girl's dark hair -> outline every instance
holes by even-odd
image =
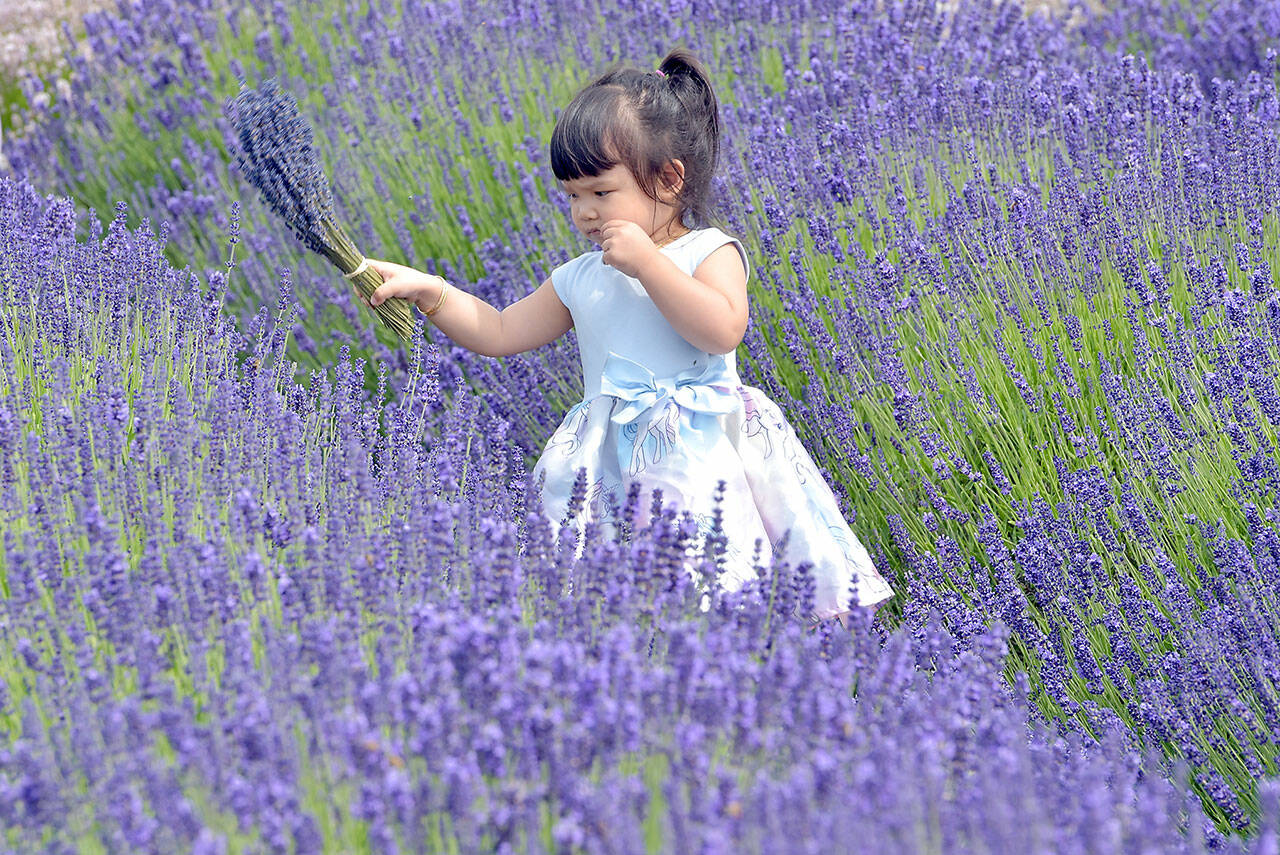
[[[628,167],[645,193],[657,202],[661,170],[671,159],[679,159],[684,167],[683,184],[674,201],[681,217],[688,212],[697,224],[704,224],[712,207],[711,184],[718,158],[721,128],[718,103],[705,69],[689,50],[677,48],[668,53],[655,72],[626,67],[610,69],[579,92],[560,115],[550,141],[550,157],[554,175],[561,181],[597,175],[621,163]]]

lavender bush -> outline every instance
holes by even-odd
[[[75,52],[84,50],[82,20],[87,13],[99,10],[110,4],[104,0],[12,0],[0,8],[0,126],[7,130],[18,128],[24,120],[19,106],[26,105],[21,82],[28,77],[43,81],[62,98],[70,97],[70,87],[63,74],[66,70],[59,60],[69,49]],[[37,93],[42,103],[51,96],[41,81]],[[3,154],[0,150],[0,169],[4,163]]]
[[[542,160],[553,111],[588,73],[613,57],[639,61],[681,39],[715,62],[729,135],[722,193],[725,220],[755,250],[754,317],[739,362],[746,380],[779,399],[843,498],[854,528],[905,593],[886,616],[916,646],[945,633],[959,658],[1008,632],[1004,684],[1025,682],[1027,707],[985,701],[1088,747],[1128,741],[1129,769],[1182,762],[1215,834],[1260,830],[1279,737],[1276,598],[1280,312],[1277,283],[1277,90],[1267,66],[1268,18],[1236,18],[1227,4],[1196,15],[1172,5],[1145,19],[1097,11],[1076,28],[1012,4],[859,3],[700,4],[696,27],[678,13],[628,1],[611,5],[607,41],[587,10],[548,1],[516,14],[492,4],[372,4],[359,16],[320,3],[291,7],[244,4],[217,15],[203,5],[151,0],[129,19],[92,18],[88,27],[99,65],[81,63],[76,113],[55,116],[13,150],[15,165],[42,189],[67,188],[97,208],[118,197],[172,227],[167,252],[208,266],[242,185],[227,168],[221,94],[236,75],[277,73],[321,118],[343,207],[372,212],[361,228],[370,248],[466,281],[500,305],[520,297],[574,245]],[[336,362],[354,400],[364,371],[391,412],[413,405],[422,382],[412,352],[390,349],[342,293],[327,316],[307,297],[335,287],[244,199],[244,259],[227,292],[228,309],[245,327],[290,265],[300,304],[276,367],[280,378]],[[487,425],[506,424],[504,485],[520,471],[579,392],[571,340],[534,354],[493,361],[444,348],[434,352],[439,418],[459,406]],[[1151,64],[1118,51],[1168,42],[1154,32],[1220,32],[1237,24],[1253,41],[1243,54],[1151,49]],[[476,538],[483,519],[508,520],[527,548],[538,538],[509,503],[463,519]],[[661,620],[628,612],[618,623],[652,628],[696,615],[668,609]],[[617,775],[660,776],[649,762],[617,759]],[[773,651],[757,615],[742,649]],[[141,78],[120,71],[144,46],[153,59]],[[521,607],[521,627],[541,621],[537,598]],[[367,416],[367,437],[392,430],[387,417]],[[1146,827],[1185,828],[1171,808]],[[619,563],[603,543],[593,572]],[[840,798],[876,803],[866,791],[835,789]],[[548,638],[577,631],[577,622],[555,622]],[[280,484],[296,467],[284,465],[262,484]],[[389,367],[382,378],[346,353]],[[793,768],[821,766],[815,753]]]
[[[1105,51],[1142,53],[1153,65],[1190,71],[1197,74],[1204,89],[1209,91],[1215,78],[1241,80],[1253,72],[1272,79],[1276,72],[1276,51],[1280,49],[1280,5],[1272,0],[1213,0],[1207,3],[1191,3],[1183,1],[1137,0],[1133,2],[1099,4],[1079,3],[1080,33],[1086,42]]]
[[[701,608],[680,562],[694,531],[670,510],[626,543],[592,537],[582,561],[540,521],[504,424],[482,425],[467,394],[443,410],[430,357],[413,374],[411,395],[383,410],[365,401],[354,364],[341,362],[336,384],[315,375],[309,389],[290,383],[282,341],[295,306],[285,277],[276,314],[263,313],[242,335],[217,308],[226,276],[203,282],[166,264],[162,237],[125,229],[123,212],[87,242],[75,242],[76,215],[68,200],[42,200],[28,185],[0,180],[0,282],[4,282],[0,424],[0,511],[6,520],[0,579],[0,717],[9,736],[0,749],[0,844],[10,851],[251,852],[665,852],[814,852],[848,844],[901,851],[1127,852],[1140,845],[1170,852],[1245,851],[1220,835],[1158,752],[1142,752],[1118,722],[1094,739],[1057,733],[1028,713],[1026,680],[1004,681],[1008,633],[999,623],[962,641],[935,621],[890,633],[863,621],[853,632],[802,622],[812,590],[805,566],[761,568],[760,584]],[[1266,788],[1265,834],[1277,831],[1276,789]]]
[[[70,108],[9,147],[14,166],[39,186],[68,189],[91,208],[104,209],[120,198],[174,227],[168,253],[174,263],[204,266],[220,249],[203,224],[243,199],[246,283],[269,281],[279,265],[294,268],[302,307],[293,356],[307,370],[330,364],[342,345],[403,372],[405,353],[393,338],[381,335],[341,282],[309,259],[299,259],[292,237],[245,193],[245,181],[229,167],[235,137],[223,109],[245,80],[277,76],[317,125],[339,209],[365,214],[352,235],[368,254],[399,257],[442,275],[460,277],[493,302],[518,299],[577,244],[550,178],[545,147],[556,111],[602,63],[650,55],[679,39],[716,62],[726,102],[749,103],[784,87],[784,72],[808,66],[808,53],[853,37],[878,49],[887,38],[904,66],[957,52],[981,76],[1002,64],[1005,53],[1068,62],[1075,49],[1039,18],[1030,27],[1010,27],[1020,9],[995,14],[971,3],[951,16],[939,16],[931,2],[902,5],[895,16],[908,24],[899,37],[887,29],[875,3],[704,4],[691,26],[680,8],[626,2],[607,10],[609,42],[597,36],[597,12],[550,0],[511,11],[500,5],[375,3],[364,16],[336,10],[329,4],[234,4],[228,9],[177,0],[146,0],[126,16],[90,15],[85,21],[96,62],[71,59],[80,93]],[[486,360],[445,352],[475,388],[501,388],[514,411],[536,394],[550,405],[511,421],[530,449],[546,436],[557,414],[576,401],[572,348],[561,346],[506,361],[514,367],[495,378]],[[741,179],[749,161],[737,126],[731,128],[728,186],[750,192]],[[273,295],[246,287],[228,293],[229,310],[246,320]],[[849,92],[831,92],[832,107],[857,108]],[[140,48],[152,56],[146,74],[132,74]]]
[[[1270,664],[1277,622],[1273,606],[1276,364],[1274,255],[1276,190],[1275,84],[1255,76],[1204,96],[1191,75],[1154,73],[1131,58],[1079,75],[1068,66],[1033,69],[1047,80],[1042,89],[1003,83],[985,88],[986,113],[944,113],[927,129],[870,124],[791,126],[783,156],[752,163],[758,184],[779,188],[731,215],[747,231],[763,213],[769,227],[759,229],[770,284],[747,348],[760,372],[755,381],[797,402],[795,420],[848,490],[848,502],[889,559],[901,562],[905,620],[916,625],[935,607],[962,636],[998,614],[1014,631],[1014,661],[1026,666],[1040,708],[1076,728],[1094,731],[1096,719],[1119,715],[1145,741],[1193,762],[1197,785],[1223,825],[1244,829],[1257,808],[1253,781],[1275,773],[1276,691]],[[1014,165],[996,150],[984,165],[973,144],[1008,115],[1026,136]],[[777,138],[777,103],[738,108],[738,123]],[[806,152],[837,144],[859,157],[819,164],[819,180],[793,169]],[[812,72],[814,94],[830,89],[848,66],[838,60]],[[890,189],[879,210],[859,190],[877,181]],[[845,221],[823,215],[845,197],[860,215]],[[897,153],[913,147],[933,153],[908,165]]]

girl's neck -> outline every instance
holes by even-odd
[[[691,230],[680,223],[673,221],[661,230],[652,237],[655,246],[660,247],[664,246],[689,233]]]

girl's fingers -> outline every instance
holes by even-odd
[[[369,267],[381,275],[384,282],[365,299],[356,288],[357,297],[367,306],[374,308],[394,297],[400,297],[413,302],[420,292],[424,280],[437,278],[401,265],[366,257]]]
[[[369,297],[372,306],[377,306],[391,298],[400,297],[407,299],[412,299],[413,291],[413,284],[402,281],[387,281],[376,289]]]
[[[395,296],[393,287],[392,289],[385,284],[375,290],[369,299],[370,304],[375,307],[379,305],[390,297]]]
[[[384,280],[389,279],[399,271],[400,266],[381,260],[366,258],[369,267],[377,272]]]

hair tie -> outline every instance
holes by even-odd
[[[666,78],[666,73],[660,69],[656,69],[655,72],[658,76]]]

